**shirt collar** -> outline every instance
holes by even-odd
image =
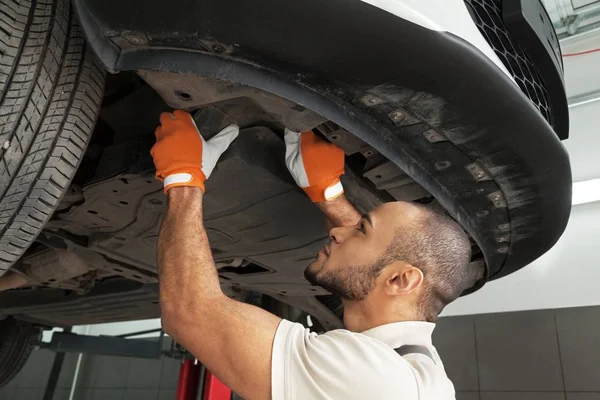
[[[419,321],[403,321],[382,325],[363,332],[361,334],[377,339],[393,348],[397,348],[404,345],[415,345],[432,346],[432,334],[435,327],[434,323]]]

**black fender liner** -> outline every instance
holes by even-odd
[[[452,34],[428,30],[360,1],[337,0],[296,2],[276,0],[170,1],[168,9],[162,1],[73,0],[88,41],[109,71],[144,70],[173,72],[227,81],[259,89],[301,105],[340,125],[378,150],[434,195],[440,202],[472,235],[485,255],[489,280],[515,271],[533,261],[554,245],[564,230],[571,209],[571,171],[567,153],[553,130],[515,84],[490,60],[470,44]],[[399,111],[410,117],[399,122],[390,117]],[[450,161],[450,167],[440,170],[435,166],[438,161]]]

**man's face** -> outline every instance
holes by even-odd
[[[305,271],[305,277],[309,282],[322,287],[347,300],[362,300],[373,290],[378,273],[373,267],[385,252],[393,239],[396,231],[402,224],[409,223],[419,211],[409,203],[399,202],[383,204],[364,216],[356,226],[334,228],[330,232],[330,241],[322,250],[318,252],[317,257]]]

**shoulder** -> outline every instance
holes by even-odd
[[[359,358],[363,362],[376,361],[380,363],[385,361],[410,365],[390,347],[384,343],[378,340],[362,334],[353,332],[343,329],[338,329],[322,334],[318,334],[311,332],[300,324],[290,322],[283,319],[281,323],[275,338],[275,345],[287,347],[290,351],[302,353],[308,356],[315,356],[326,357],[331,354],[348,359],[355,357]]]
[[[411,364],[382,342],[364,335],[344,330],[334,330],[321,335],[311,333],[301,325],[283,320],[280,325],[274,341],[272,359],[272,388],[274,400],[282,400],[306,398],[320,398],[317,393],[327,393],[330,398],[387,398],[391,392],[406,398],[416,398],[418,393],[417,378]],[[300,392],[303,396],[297,397]]]
[[[408,354],[402,358],[409,363],[414,374],[419,392],[422,399],[455,399],[455,393],[454,385],[447,376],[444,366],[439,357],[435,348],[431,347],[434,353],[435,362],[427,356],[420,354]]]

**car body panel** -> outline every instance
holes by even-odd
[[[450,33],[466,41],[478,49],[513,81],[513,77],[474,24],[464,0],[431,0],[427,1],[415,0],[363,0],[364,2],[388,12],[410,22],[432,30]]]

